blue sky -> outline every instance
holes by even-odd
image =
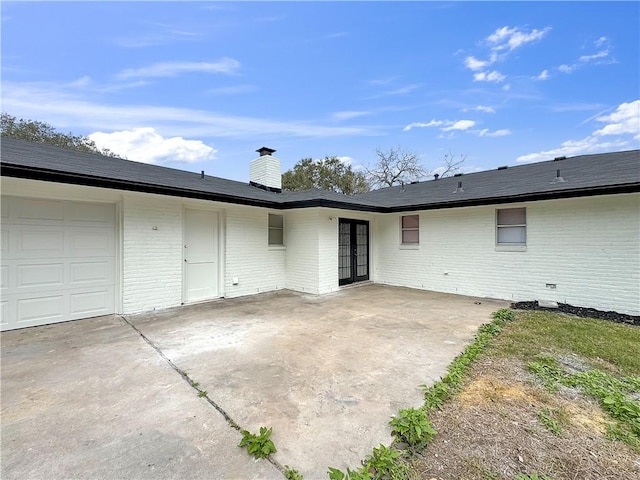
[[[304,157],[340,156],[357,168],[374,161],[376,149],[400,148],[418,153],[428,169],[439,167],[445,154],[466,155],[465,170],[472,171],[584,153],[632,149],[640,146],[640,4],[636,2],[289,2],[6,2],[2,2],[2,110],[18,117],[45,121],[62,130],[91,136],[98,145],[138,160],[244,181],[248,180],[248,165],[260,146],[275,148],[285,171]]]

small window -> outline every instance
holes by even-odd
[[[419,215],[408,215],[401,217],[401,240],[402,244],[419,244]]]
[[[508,209],[497,209],[496,231],[497,245],[518,246],[526,246],[526,208],[510,208]]]
[[[269,224],[268,225],[268,244],[276,246],[284,246],[284,226],[283,215],[269,214],[268,217]]]

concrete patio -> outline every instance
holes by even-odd
[[[400,409],[422,404],[422,385],[438,379],[451,361],[472,338],[478,326],[490,320],[490,313],[506,306],[506,302],[368,284],[321,297],[282,291],[122,318],[112,316],[2,333],[2,479],[53,478],[191,478],[264,479],[284,477],[266,460],[255,461],[237,445],[242,436],[155,351],[128,322],[135,326],[159,351],[193,379],[224,412],[243,429],[257,432],[260,426],[273,427],[273,439],[279,451],[273,458],[300,471],[307,479],[326,478],[327,467],[352,468],[379,443],[390,444],[389,418]]]

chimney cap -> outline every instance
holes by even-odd
[[[260,148],[255,151],[258,152],[260,156],[270,155],[276,152],[276,150],[264,146]]]

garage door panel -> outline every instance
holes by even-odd
[[[68,232],[70,239],[70,249],[69,256],[78,257],[109,255],[113,250],[113,233],[106,229],[97,229],[97,231],[84,231],[80,229],[74,229]]]
[[[99,283],[110,284],[114,281],[113,277],[114,265],[112,260],[95,260],[97,261],[70,262],[70,276],[69,280],[72,285],[77,286],[82,286],[89,283],[94,284]]]
[[[20,289],[35,287],[35,288],[50,287],[62,288],[64,284],[64,263],[35,263],[26,265],[22,264],[17,266],[17,288]]]
[[[0,203],[0,217],[4,218],[8,218],[10,214],[10,205],[9,201],[4,201],[4,198]]]
[[[112,308],[113,288],[107,288],[98,290],[82,292],[83,293],[74,293],[70,295],[70,314],[72,318],[80,318],[107,314],[112,312]]]
[[[0,231],[0,250],[3,257],[8,254],[9,250],[9,230],[4,228]]]
[[[68,216],[71,223],[80,225],[81,224],[92,226],[109,226],[113,224],[115,219],[115,212],[112,204],[104,204],[82,203],[76,202],[70,204],[68,212],[69,212]]]
[[[23,258],[46,257],[48,258],[64,256],[64,231],[62,228],[58,229],[54,228],[24,229],[16,226],[16,244],[14,249],[9,245],[10,250],[9,255],[14,258]],[[13,250],[13,255],[11,254],[11,250]]]
[[[0,328],[5,329],[8,325],[9,318],[11,318],[10,307],[11,306],[9,301],[3,299],[0,303]]]
[[[17,218],[23,220],[35,220],[39,221],[44,220],[49,220],[64,221],[64,202],[60,201],[45,199],[19,199],[17,211]]]
[[[65,299],[63,294],[32,298],[17,298],[17,314],[18,327],[25,323],[34,324],[50,323],[64,320],[65,306]]]

